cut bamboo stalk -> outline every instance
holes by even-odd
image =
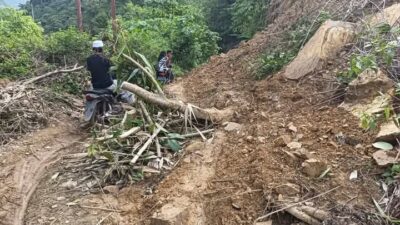
[[[130,61],[141,70],[143,71],[146,76],[150,79],[155,86],[157,90],[157,91],[163,98],[165,95],[157,81],[154,75],[153,75],[147,70],[139,63],[131,57],[125,54],[122,54],[124,57]]]
[[[308,224],[313,225],[323,225],[318,220],[312,217],[306,213],[299,210],[300,209],[296,207],[292,207],[285,210],[285,211],[292,215],[298,219]]]
[[[131,161],[130,163],[133,164],[135,164],[139,158],[143,153],[151,144],[153,141],[161,131],[163,128],[162,126],[158,125],[157,131],[156,129],[153,134],[141,148],[142,149],[139,149],[138,153],[136,153],[134,157]]]
[[[142,102],[144,101],[139,101],[139,105],[144,115],[146,120],[149,125],[153,125],[154,123],[144,103]]]

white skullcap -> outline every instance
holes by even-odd
[[[101,48],[105,45],[104,44],[101,40],[96,40],[95,42],[94,40],[92,47],[95,48]]]

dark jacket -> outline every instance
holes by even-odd
[[[113,83],[112,77],[110,76],[109,72],[111,65],[110,61],[108,59],[101,55],[97,54],[94,54],[87,58],[87,68],[91,74],[91,82],[94,89],[103,89],[108,87],[112,85]]]

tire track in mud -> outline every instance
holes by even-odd
[[[0,150],[1,160],[0,166],[3,168],[0,173],[0,225],[23,225],[25,213],[28,207],[30,199],[34,193],[48,167],[59,160],[63,155],[62,151],[72,148],[83,138],[77,132],[71,133],[77,129],[66,123],[61,123],[56,126],[50,127],[34,133],[29,136],[24,137],[20,140],[4,147]]]

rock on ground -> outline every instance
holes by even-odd
[[[355,24],[346,22],[328,20],[324,23],[310,40],[300,52],[293,62],[289,64],[285,71],[284,76],[289,79],[297,80],[317,70],[321,69],[326,60],[330,59],[336,56],[344,46],[352,41],[355,36]]]
[[[292,139],[290,135],[283,135],[278,138],[274,140],[274,146],[277,147],[284,147],[288,145],[290,142],[291,144]]]
[[[184,225],[188,224],[189,218],[189,211],[187,207],[186,206],[182,206],[175,204],[168,204],[164,206],[159,210],[159,211],[155,213],[151,219],[151,221],[150,225]]]
[[[385,167],[390,166],[396,163],[400,163],[400,159],[399,159],[396,160],[397,156],[397,152],[391,151],[387,151],[381,150],[376,152],[373,155],[373,157],[378,166]]]
[[[290,183],[288,183],[278,186],[275,191],[279,194],[286,196],[294,196],[300,193],[300,187],[298,185]]]
[[[390,101],[391,99],[390,95],[386,94],[384,94],[376,97],[368,103],[359,103],[355,102],[351,103],[344,102],[338,107],[342,108],[351,113],[355,116],[359,118],[365,113],[368,114],[376,114],[384,112],[385,108],[390,105]]]
[[[345,98],[345,102],[349,103],[354,102],[360,103],[361,102],[371,102],[375,97],[380,95],[380,93],[386,93],[394,86],[394,82],[384,73],[381,70],[375,71],[371,69],[367,69],[362,73],[354,80],[349,84],[347,92]]]
[[[302,165],[302,171],[307,175],[312,178],[316,178],[320,176],[326,169],[327,171],[327,167],[326,163],[316,159],[308,159],[310,160],[306,160]]]
[[[225,124],[225,131],[231,132],[234,131],[240,131],[242,129],[243,125],[237,123],[231,122],[229,122]]]
[[[381,12],[375,15],[368,19],[370,26],[372,26],[372,27],[383,23],[387,23],[392,26],[393,26],[399,21],[400,17],[400,4],[395,4],[385,9]]]
[[[377,134],[376,141],[381,141],[390,142],[395,141],[397,140],[395,139],[400,137],[400,128],[392,121],[388,123],[386,123],[381,125],[379,133]]]

